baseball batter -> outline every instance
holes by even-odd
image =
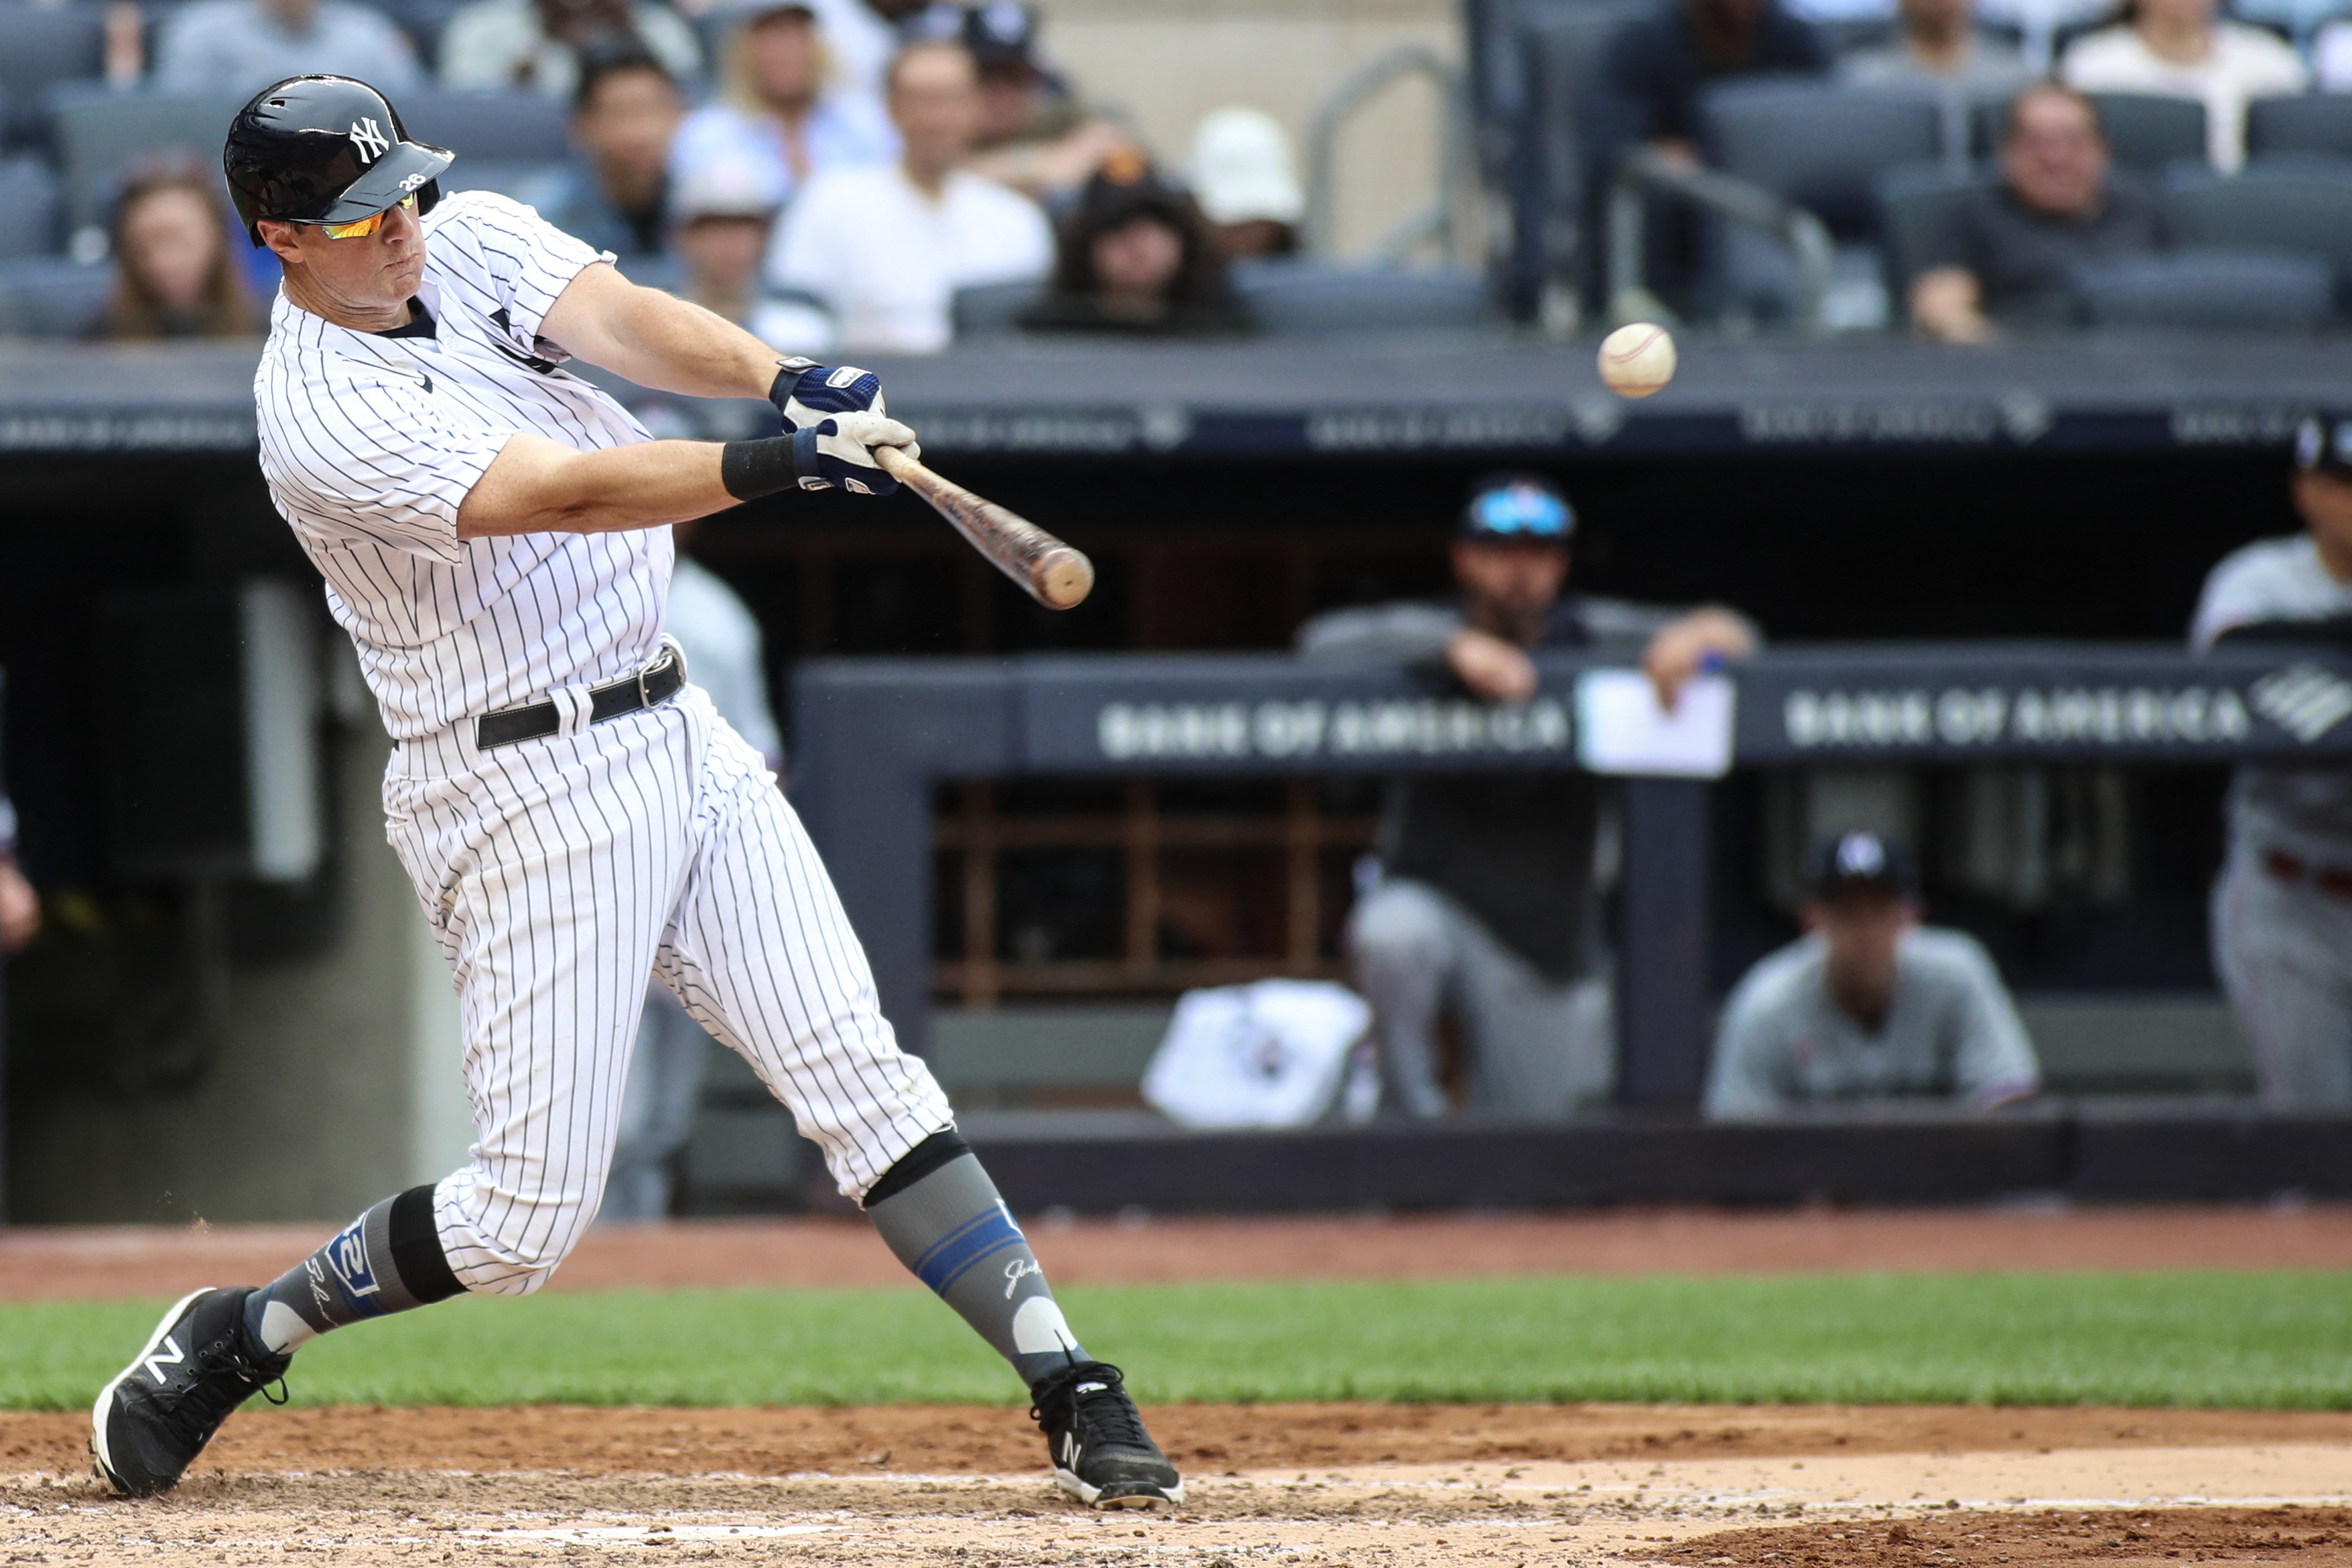
[[[760,755],[719,719],[662,634],[673,524],[792,488],[888,491],[872,448],[915,446],[868,373],[789,362],[715,314],[627,282],[603,256],[496,195],[437,195],[451,153],[409,141],[393,106],[361,81],[306,75],[267,88],[236,116],[224,154],[227,183],[252,240],[278,255],[285,275],[256,383],[263,468],[275,501],[327,582],[331,611],[352,637],[396,748],[383,786],[389,835],[455,973],[477,1136],[467,1168],[377,1204],[273,1284],[187,1295],[95,1403],[93,1444],[100,1477],[134,1496],[171,1488],[236,1406],[284,1374],[297,1348],[323,1331],[471,1291],[520,1296],[543,1285],[596,1215],[649,972],[761,1075],[899,1258],[1008,1360],[1030,1387],[1060,1485],[1089,1505],[1148,1508],[1182,1491],[1112,1368],[1086,1355],[926,1067],[898,1050],[828,876]],[[788,433],[724,445],[653,440],[615,401],[564,367],[573,356],[674,395],[772,397]]]
[[[2252,1050],[2260,1094],[2274,1108],[2300,1110],[2352,1108],[2352,773],[2338,766],[2299,767],[2266,763],[2239,768],[2229,794],[2230,850],[2212,899],[2211,934],[2215,965]],[[2293,497],[2306,527],[2302,534],[2251,542],[2222,560],[2207,577],[2190,630],[2191,645],[2201,651],[2224,639],[2342,644],[2352,628],[2352,418],[2314,418],[2302,422],[2295,442]]]

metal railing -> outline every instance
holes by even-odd
[[[1461,205],[1475,176],[1471,170],[1466,88],[1462,69],[1428,45],[1407,42],[1368,60],[1333,89],[1316,110],[1309,131],[1304,237],[1309,255],[1335,258],[1338,224],[1337,141],[1349,121],[1396,82],[1416,76],[1426,79],[1439,96],[1438,189],[1428,204],[1401,220],[1373,244],[1364,259],[1378,263],[1398,263],[1424,242],[1433,242],[1450,258],[1455,248]]]
[[[1833,244],[1828,229],[1815,215],[1749,182],[1672,157],[1652,147],[1631,151],[1619,169],[1609,196],[1607,247],[1608,310],[1613,322],[1667,320],[1672,314],[1646,285],[1647,201],[1654,194],[1675,198],[1780,241],[1793,253],[1798,271],[1797,319],[1803,329],[1815,333],[1826,330],[1824,311],[1832,273]]]

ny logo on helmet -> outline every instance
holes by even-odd
[[[382,156],[390,144],[374,118],[368,117],[352,122],[349,134],[353,144],[360,149],[365,161],[371,163]]]

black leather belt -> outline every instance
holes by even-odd
[[[630,678],[589,690],[591,724],[662,705],[680,689],[687,680],[682,658],[674,647],[666,649],[662,658]],[[493,712],[477,720],[477,746],[484,750],[553,735],[562,728],[560,707],[551,700]]]

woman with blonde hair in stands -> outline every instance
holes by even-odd
[[[2196,100],[2207,108],[2208,161],[2219,172],[2234,173],[2244,162],[2246,108],[2252,99],[2301,93],[2310,86],[2310,72],[2291,47],[2264,29],[2219,18],[2219,0],[2128,0],[2118,22],[2077,39],[2063,54],[2056,71],[2063,83],[2080,91],[2150,94]]]
[[[218,175],[190,163],[152,165],[129,179],[115,206],[110,236],[117,279],[110,299],[94,324],[94,336],[119,341],[258,335],[262,321],[227,245],[227,229],[218,194]]]
[[[811,176],[830,168],[888,163],[897,158],[898,138],[874,95],[842,83],[835,71],[814,8],[803,0],[749,0],[740,9],[727,47],[721,97],[688,116],[672,147],[672,179],[685,184],[702,168],[716,165],[752,172],[767,205],[780,209]]]

